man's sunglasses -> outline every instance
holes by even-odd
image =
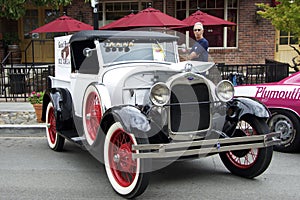
[[[194,29],[195,32],[199,32],[203,29]]]

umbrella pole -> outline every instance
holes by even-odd
[[[99,19],[99,15],[97,7],[96,6],[93,10],[94,25],[94,30],[98,30],[99,29],[99,25],[98,21]]]

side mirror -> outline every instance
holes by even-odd
[[[91,57],[92,55],[92,53],[93,49],[88,48],[84,48],[86,49],[83,49],[83,55],[86,57]]]

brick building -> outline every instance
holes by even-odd
[[[259,63],[264,63],[266,59],[274,59],[282,61],[286,61],[284,57],[280,56],[277,47],[279,43],[281,35],[274,28],[269,21],[261,18],[256,14],[257,8],[255,3],[272,3],[272,0],[258,0],[254,1],[236,0],[166,0],[154,0],[150,1],[144,0],[107,0],[103,0],[99,5],[99,27],[109,23],[133,12],[137,12],[146,8],[151,3],[153,8],[157,9],[169,15],[181,20],[187,17],[198,9],[199,7],[201,11],[234,22],[238,25],[234,27],[205,27],[205,36],[209,41],[210,45],[210,49],[209,53],[214,62],[230,64]],[[69,16],[89,24],[93,25],[93,18],[92,9],[89,3],[84,3],[84,0],[73,0],[72,5],[62,7],[59,11],[55,11],[49,8],[36,8],[29,6],[25,16],[20,20],[12,22],[4,19],[0,19],[0,33],[4,34],[11,30],[17,31],[21,40],[21,50],[28,49],[28,45],[32,39],[32,35],[28,33],[34,29],[59,16],[64,12]],[[49,44],[35,42],[35,49],[39,52],[36,59],[42,62],[50,62],[53,57],[53,49],[51,41],[56,34],[46,33],[48,34],[39,34],[37,38],[49,40]],[[284,35],[281,37],[293,37]],[[5,26],[8,22],[10,27]]]

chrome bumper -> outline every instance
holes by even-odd
[[[274,132],[264,135],[260,135],[230,138],[212,139],[196,141],[186,142],[180,142],[164,144],[149,144],[133,145],[131,150],[147,150],[151,152],[141,152],[132,154],[133,159],[142,158],[166,158],[177,157],[181,156],[204,155],[229,151],[241,150],[255,148],[260,148],[267,147],[280,144],[281,140],[277,138],[280,136],[280,132]],[[186,149],[192,147],[194,149]]]

